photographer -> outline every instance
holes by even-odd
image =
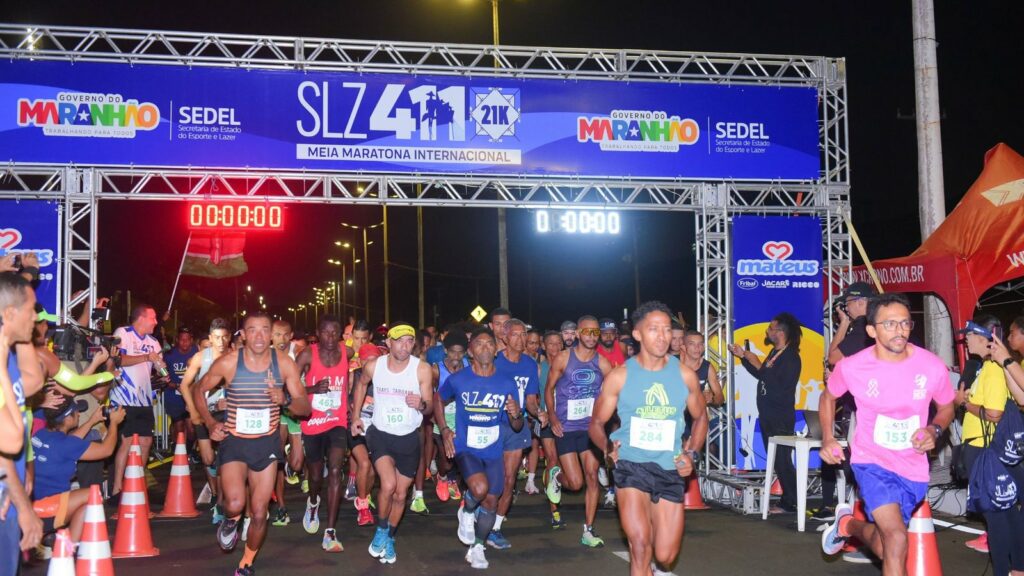
[[[130,319],[131,325],[117,328],[113,336],[120,339],[119,356],[114,359],[113,364],[120,367],[120,377],[110,394],[111,403],[125,408],[125,422],[119,433],[128,440],[136,433],[139,437],[142,462],[147,464],[153,441],[155,418],[153,407],[154,392],[151,374],[155,368],[167,371],[160,353],[160,344],[151,336],[157,324],[155,308],[145,304],[138,304],[133,308]],[[131,441],[126,441],[120,444],[115,457],[115,467],[111,497],[115,499],[119,496]]]
[[[828,364],[833,366],[844,357],[850,356],[873,345],[874,341],[866,332],[866,315],[868,299],[876,293],[869,284],[862,282],[855,282],[848,286],[836,305],[836,314],[839,320],[839,324],[830,344],[828,355]]]
[[[71,483],[79,460],[91,461],[107,459],[113,452],[117,441],[117,427],[125,419],[125,411],[119,407],[107,412],[103,410],[95,412],[89,420],[79,427],[79,406],[73,399],[67,398],[59,407],[44,409],[46,426],[31,439],[36,458],[33,508],[38,516],[46,521],[48,531],[70,525],[71,539],[77,543],[81,537],[89,489],[85,488],[71,490]],[[109,430],[101,443],[93,443],[84,439],[92,427],[105,418],[109,418]]]

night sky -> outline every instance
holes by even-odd
[[[500,20],[502,44],[821,55],[847,58],[854,222],[872,259],[906,255],[919,244],[911,2],[720,2],[551,0],[502,0]],[[641,299],[658,298],[692,318],[695,307],[692,214],[624,213],[623,233],[616,238],[540,237],[533,231],[532,212],[509,211],[511,307],[515,315],[546,328],[583,313],[621,317],[623,307],[633,308],[633,230],[641,230],[637,239]],[[490,3],[484,0],[379,0],[372,2],[5,2],[0,20],[19,23],[463,43],[491,43]],[[935,0],[947,211],[952,209],[980,171],[984,152],[1000,141],[1024,151],[1020,104],[1024,95],[1018,73],[1024,50],[1019,34],[1024,2]],[[241,294],[248,283],[278,312],[311,298],[310,286],[338,277],[339,270],[326,264],[326,258],[352,258],[332,241],[353,239],[338,223],[372,224],[381,220],[380,207],[320,206],[289,207],[289,232],[250,235],[246,256],[251,271],[237,281]],[[183,203],[106,202],[100,208],[100,293],[148,299],[159,308],[165,306],[186,236]],[[498,303],[495,210],[425,208],[427,322],[460,320],[478,303],[490,309]],[[416,263],[415,208],[391,208],[392,318],[417,318],[416,285]],[[211,300],[229,315],[235,308],[236,281],[184,277],[185,309],[202,321],[213,307],[202,308],[197,297]],[[371,311],[378,322],[381,310],[381,240],[378,232],[370,234]],[[142,257],[137,243],[117,241],[121,238],[150,238]],[[357,300],[363,301],[360,269]]]

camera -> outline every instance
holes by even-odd
[[[845,315],[849,316],[847,308],[846,298],[840,295],[833,303],[833,309],[837,312],[841,311]]]
[[[62,361],[75,362],[79,371],[83,368],[82,363],[91,361],[100,348],[109,349],[120,344],[120,338],[106,335],[99,331],[73,324],[64,324],[56,327],[53,332],[54,352]]]

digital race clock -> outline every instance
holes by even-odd
[[[283,230],[283,207],[275,204],[248,202],[232,202],[194,201],[188,203],[188,229],[194,231],[250,231]]]
[[[619,212],[599,210],[592,211],[584,210],[537,210],[535,216],[536,230],[541,233],[556,232],[575,234],[619,234],[621,229],[620,217]]]

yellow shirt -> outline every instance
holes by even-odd
[[[971,404],[981,406],[987,411],[997,411],[1001,412],[1005,409],[1009,394],[1003,368],[998,363],[991,361],[986,361],[971,388],[968,400]],[[983,447],[984,443],[982,423],[978,416],[968,412],[964,417],[962,437],[972,446]],[[984,435],[991,439],[995,426],[991,423],[986,423]]]

